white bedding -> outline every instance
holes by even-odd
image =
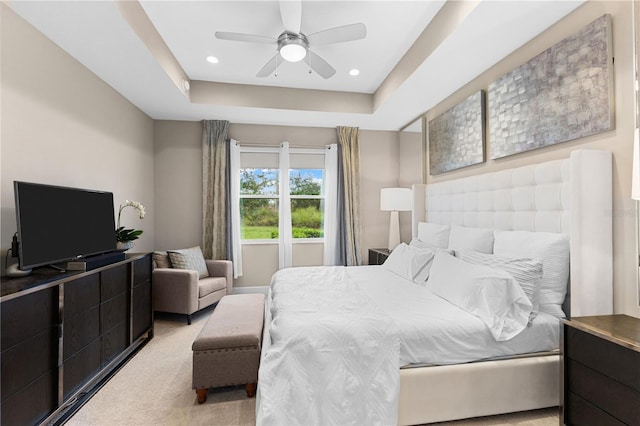
[[[348,272],[356,284],[360,286],[379,307],[386,314],[393,319],[401,333],[401,341],[399,366],[410,364],[454,364],[525,353],[549,351],[558,348],[560,325],[558,318],[541,312],[529,326],[511,340],[496,342],[483,321],[430,292],[426,287],[419,286],[379,266],[348,267]]]
[[[399,367],[411,364],[452,364],[516,354],[553,350],[558,347],[559,321],[556,317],[542,313],[522,332],[511,340],[496,343],[485,324],[478,318],[433,294],[427,288],[415,284],[379,266],[319,267],[289,268],[277,272],[272,279],[258,383],[256,417],[258,425],[393,424],[397,423],[397,408],[399,388]]]
[[[259,372],[256,417],[256,425],[387,425],[396,423],[399,388],[399,338],[395,323],[378,309],[377,305],[353,281],[345,267],[308,267],[284,269],[274,274],[270,292],[271,297],[265,333],[271,335],[265,339]]]

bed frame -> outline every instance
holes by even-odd
[[[611,314],[613,310],[612,207],[612,154],[606,151],[574,150],[569,158],[433,184],[413,186],[412,231],[416,237],[418,221],[497,229],[565,233],[570,237],[570,283],[563,307],[567,316],[578,316]],[[560,401],[560,355],[556,352],[492,361],[453,365],[400,369],[401,384],[397,423],[404,425],[436,422],[558,406]]]

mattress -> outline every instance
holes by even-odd
[[[520,333],[511,340],[499,342],[495,341],[485,324],[479,319],[429,291],[427,287],[422,287],[397,275],[381,266],[360,266],[345,268],[351,279],[369,296],[382,312],[394,320],[400,333],[400,367],[413,364],[426,365],[445,365],[500,358],[529,353],[552,351],[559,347],[560,322],[558,318],[540,311],[535,319]]]

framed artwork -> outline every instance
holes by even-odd
[[[429,168],[430,174],[434,175],[484,162],[485,158],[484,142],[485,138],[485,93],[482,89],[447,111],[429,121],[428,126]]]
[[[611,20],[610,15],[603,15],[572,36],[568,37],[492,83],[488,86],[488,107],[490,158],[495,159],[611,130],[614,126]]]

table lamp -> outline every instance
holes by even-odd
[[[412,207],[411,194],[411,189],[407,188],[382,188],[380,195],[380,209],[383,211],[390,211],[391,213],[390,217],[389,234],[388,247],[389,251],[393,250],[400,242],[399,216],[398,211],[410,211]]]

